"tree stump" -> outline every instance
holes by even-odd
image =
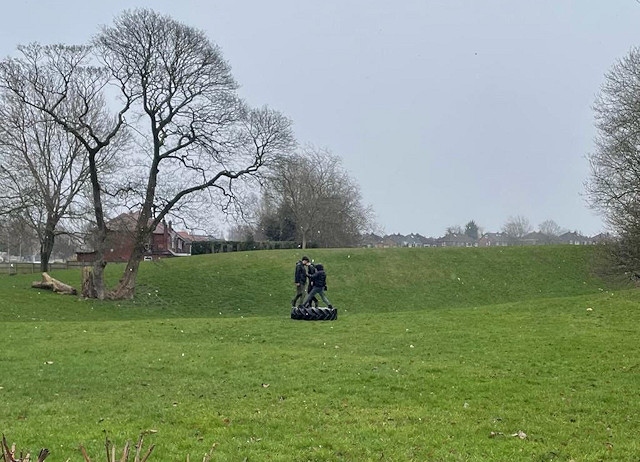
[[[51,277],[48,273],[44,272],[42,275],[42,281],[36,281],[32,282],[32,288],[36,288],[41,289],[50,290],[56,293],[71,295],[77,295],[77,290],[73,287],[55,279]]]
[[[82,268],[82,293],[83,297],[88,298],[97,298],[97,292],[94,279],[93,267],[86,266]]]

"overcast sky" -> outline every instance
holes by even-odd
[[[590,171],[585,155],[593,149],[594,136],[592,104],[607,71],[634,46],[640,45],[640,3],[633,0],[274,0],[89,1],[85,0],[3,1],[0,23],[0,57],[15,54],[16,45],[32,42],[82,44],[124,9],[147,6],[206,32],[212,41],[219,45],[241,87],[240,93],[252,106],[270,105],[292,119],[298,142],[326,148],[343,159],[344,166],[361,187],[364,202],[372,206],[385,233],[416,233],[438,237],[449,227],[473,220],[485,231],[499,231],[511,216],[524,216],[534,227],[551,218],[562,227],[592,235],[604,230],[602,220],[589,209],[582,192]]]

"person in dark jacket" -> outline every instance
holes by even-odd
[[[291,300],[292,307],[295,307],[298,300],[303,301],[306,293],[305,289],[307,281],[307,274],[306,267],[310,262],[308,256],[303,256],[296,264],[294,276],[294,282],[296,286],[296,293],[295,297]]]
[[[326,296],[324,292],[327,288],[326,281],[326,274],[323,265],[319,264],[315,266],[316,272],[307,276],[313,283],[313,288],[309,293],[304,301],[303,306],[305,307],[309,307],[310,301],[315,295],[319,295],[323,302],[327,304],[328,308],[333,308],[330,302]]]
[[[314,266],[313,262],[310,262],[307,266],[307,274],[310,276],[315,274],[316,270],[315,266]],[[316,299],[315,295],[311,298],[310,302],[310,306],[318,307],[319,303],[317,297]],[[307,293],[310,293],[312,290],[314,285],[313,283],[313,279],[310,277],[308,282],[307,289]]]

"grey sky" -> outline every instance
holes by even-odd
[[[237,0],[126,1],[90,2],[85,0],[3,1],[0,27],[0,56],[12,55],[17,44],[35,41],[43,43],[85,43],[97,30],[126,8],[149,7],[203,30],[221,48],[241,86],[241,94],[254,106],[267,104],[292,118],[299,142],[325,148],[342,157],[345,167],[360,185],[365,203],[372,205],[384,232],[441,236],[449,225],[463,225],[472,219],[486,231],[498,231],[510,216],[523,215],[535,226],[550,218],[565,228],[594,235],[604,229],[601,220],[586,206],[582,188],[589,172],[585,156],[593,147],[594,130],[591,106],[607,70],[639,42],[640,4],[633,0],[314,0],[241,1]]]

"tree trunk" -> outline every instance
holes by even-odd
[[[87,293],[85,297],[103,300],[105,296],[104,269],[106,265],[104,258],[104,254],[107,236],[107,230],[101,198],[101,190],[97,175],[96,158],[99,149],[89,151],[90,176],[92,187],[92,195],[97,228],[97,232],[95,246],[96,257],[92,269],[85,274],[91,281],[87,282],[83,279],[83,296],[85,291],[85,282],[87,285]],[[84,279],[85,273],[83,270],[83,277]]]
[[[40,247],[40,266],[41,272],[45,273],[49,271],[49,262],[50,258],[53,248],[55,236],[55,230],[54,232],[55,225],[50,225],[49,220],[45,226],[43,238]]]
[[[82,272],[82,295],[86,298],[95,298],[101,300],[105,298],[104,277],[103,278],[104,268],[107,263],[96,261],[92,267],[83,267]]]
[[[129,299],[134,299],[135,293],[136,281],[140,263],[143,257],[144,251],[144,245],[135,245],[131,256],[128,261],[125,271],[119,282],[117,287],[109,294],[109,298],[114,300]],[[138,234],[142,234],[140,231]]]

